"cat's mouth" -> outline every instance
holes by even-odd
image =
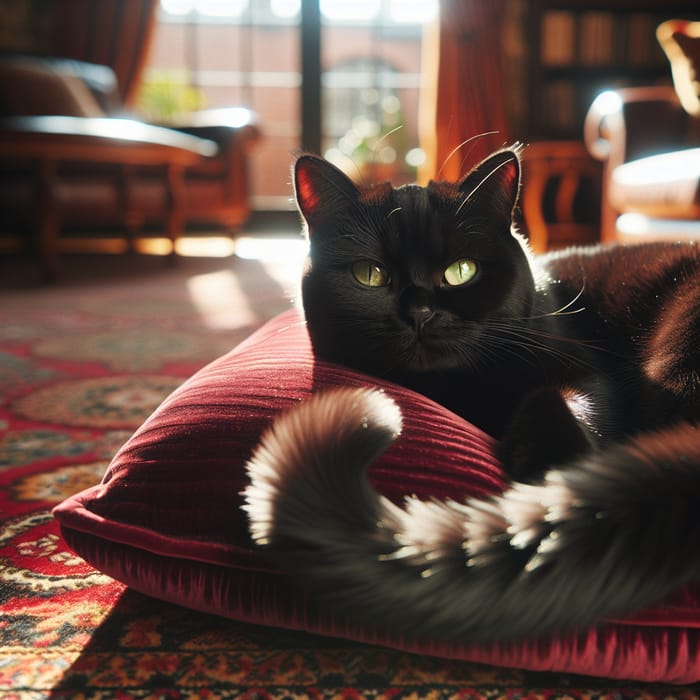
[[[410,340],[403,355],[406,367],[409,371],[420,372],[462,368],[469,363],[469,352],[468,348],[472,343],[466,342],[466,337],[457,343],[454,338],[447,338],[429,328],[425,327],[419,330],[413,330],[410,335]]]

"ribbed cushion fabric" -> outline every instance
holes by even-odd
[[[442,656],[537,670],[553,670],[610,677],[686,683],[700,679],[700,589],[686,589],[664,607],[569,638],[484,647],[447,644],[417,636],[413,639],[383,633],[319,608],[264,559],[250,543],[241,494],[247,484],[245,466],[261,434],[279,412],[327,387],[381,385],[400,405],[405,419],[402,437],[371,467],[370,478],[380,491],[394,500],[407,495],[459,498],[499,491],[506,480],[494,452],[494,440],[460,418],[417,393],[314,359],[303,320],[291,310],[270,321],[240,346],[203,368],[166,399],[116,454],[101,483],[66,500],[54,510],[67,543],[93,566],[141,592],[191,608],[247,622],[297,629]]]

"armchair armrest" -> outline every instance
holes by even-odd
[[[624,88],[603,93],[596,98],[588,111],[584,124],[584,139],[586,146],[593,157],[604,162],[601,203],[601,240],[605,242],[616,240],[616,220],[621,211],[626,211],[633,201],[639,203],[639,194],[631,193],[630,187],[620,188],[624,180],[616,176],[624,170],[629,171],[630,164],[652,156],[686,150],[694,144],[693,140],[691,119],[683,109],[672,85]],[[622,196],[622,189],[628,194]]]
[[[594,158],[605,162],[609,170],[627,161],[687,146],[688,119],[672,86],[651,86],[646,87],[621,88],[617,90],[604,92],[595,99],[588,111],[584,125],[584,140],[589,151]]]
[[[0,160],[13,175],[4,179],[12,183],[16,178],[12,170],[27,163],[32,163],[29,186],[33,191],[29,206],[36,209],[36,233],[43,277],[53,281],[58,275],[58,240],[61,226],[67,216],[90,208],[91,202],[85,180],[72,186],[70,196],[60,197],[71,186],[58,167],[62,164],[80,164],[88,171],[89,179],[103,182],[111,196],[106,200],[112,203],[111,215],[132,234],[144,219],[145,213],[141,198],[134,196],[139,188],[130,184],[135,170],[144,168],[157,171],[159,186],[165,194],[159,214],[165,222],[173,247],[184,226],[185,201],[184,172],[187,167],[214,157],[219,148],[213,141],[128,119],[42,115],[36,116],[0,118]],[[105,177],[103,165],[119,175]]]
[[[185,177],[188,194],[188,213],[190,218],[204,222],[214,220],[223,223],[231,232],[235,232],[247,218],[250,210],[250,190],[249,179],[250,153],[261,137],[256,114],[250,110],[238,107],[196,111],[172,126],[179,131],[216,142],[219,149],[217,156],[186,168]]]
[[[235,139],[247,148],[257,142],[261,137],[257,116],[253,111],[240,107],[232,107],[228,108],[217,108],[197,111],[172,124],[172,128],[185,133],[214,141],[218,144],[221,150],[225,151],[229,142]]]
[[[40,115],[34,116],[0,118],[0,134],[3,146],[2,159],[19,158],[40,158],[56,161],[107,161],[120,164],[151,165],[174,162],[184,165],[198,162],[217,153],[218,147],[213,141],[132,120],[104,117],[94,118]]]

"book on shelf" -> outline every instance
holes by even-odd
[[[580,53],[579,60],[581,64],[589,66],[599,66],[609,64],[614,60],[615,46],[615,19],[612,13],[599,11],[589,11],[582,14],[579,21],[579,39]]]
[[[653,58],[656,41],[655,33],[656,25],[655,19],[653,15],[646,13],[633,13],[629,18],[627,24],[627,59],[632,66],[644,66],[653,63]]]
[[[576,20],[573,12],[552,10],[544,14],[541,19],[541,60],[543,65],[552,67],[573,65],[575,61]]]
[[[586,10],[578,11],[551,9],[542,14],[540,21],[540,63],[546,68],[603,67],[607,66],[656,67],[663,65],[664,57],[658,46],[655,31],[662,18],[650,12],[637,11],[622,15],[611,10]]]

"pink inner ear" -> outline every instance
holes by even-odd
[[[303,214],[308,217],[315,215],[320,203],[320,198],[314,186],[312,177],[306,172],[304,167],[298,167],[296,173],[297,198]]]
[[[504,186],[510,190],[516,189],[518,185],[519,170],[517,166],[517,162],[514,158],[502,166],[499,172]]]

